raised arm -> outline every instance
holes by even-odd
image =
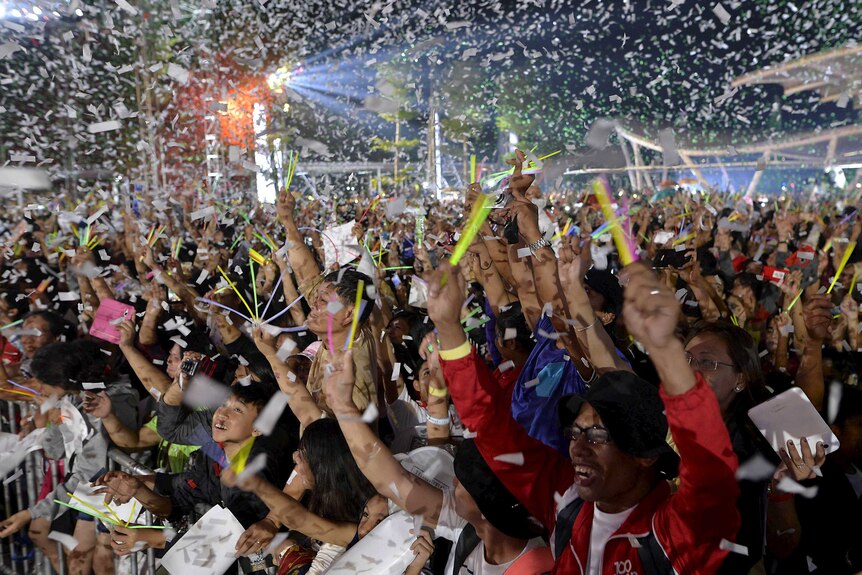
[[[158,368],[142,353],[135,346],[135,324],[129,320],[125,320],[117,326],[121,336],[119,347],[124,356],[146,390],[157,399],[169,389],[171,381],[167,374]]]
[[[804,346],[796,378],[796,383],[806,394],[811,402],[818,410],[822,410],[825,391],[822,348],[824,343],[831,335],[833,327],[832,306],[829,294],[816,294],[809,296],[803,304],[800,300],[796,305],[804,305],[803,312],[808,337]]]
[[[121,449],[133,451],[147,449],[157,445],[161,438],[153,431],[145,426],[135,430],[130,428],[123,423],[113,411],[113,403],[105,391],[96,394],[88,393],[84,397],[83,410],[88,414],[102,420],[103,428],[107,431],[112,442]]]
[[[632,335],[641,342],[656,368],[664,390],[670,396],[682,395],[695,387],[696,381],[694,373],[688,364],[682,343],[675,334],[680,313],[680,306],[673,292],[661,283],[651,269],[641,263],[637,262],[626,267],[621,273],[621,281],[625,286],[625,299],[624,316],[627,328]]]
[[[286,234],[289,260],[297,278],[297,282],[300,286],[306,285],[319,276],[321,271],[297,226],[293,215],[295,204],[294,198],[289,191],[285,190],[279,193],[277,201],[277,214],[284,227]]]
[[[288,405],[302,426],[306,427],[323,416],[323,412],[317,404],[306,386],[306,382],[300,380],[278,357],[278,352],[275,347],[275,337],[262,327],[256,327],[253,332],[254,340],[257,347],[270,364],[276,377],[280,390],[288,396]]]
[[[559,274],[565,283],[566,296],[569,307],[569,315],[576,324],[574,330],[580,344],[589,360],[600,374],[606,371],[617,370],[631,371],[630,367],[619,355],[610,336],[601,324],[593,309],[584,287],[584,275],[591,265],[590,244],[588,238],[581,247],[578,238],[564,238],[563,246],[560,251]]]
[[[426,525],[436,527],[443,501],[443,493],[404,469],[389,450],[362,419],[362,413],[355,405],[352,398],[354,382],[352,350],[335,355],[332,374],[325,380],[324,387],[328,404],[335,414],[348,445],[359,468],[379,493],[409,513],[422,516]]]

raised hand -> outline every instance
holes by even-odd
[[[262,326],[258,326],[254,328],[252,333],[254,342],[259,351],[269,360],[276,357],[277,351],[276,342],[277,336],[272,334]]]
[[[625,268],[620,275],[621,282],[625,287],[624,295],[625,299],[623,315],[628,331],[650,351],[664,349],[676,340],[675,332],[680,314],[680,306],[673,292],[665,285],[661,283],[651,269],[636,261]]]
[[[817,294],[808,297],[804,303],[803,312],[803,318],[809,337],[813,340],[822,342],[830,338],[834,328],[833,326],[832,305],[829,295],[823,294]]]
[[[286,190],[282,190],[278,195],[276,206],[276,209],[278,217],[282,222],[293,217],[293,214],[295,206],[295,200],[292,194]]]
[[[524,194],[536,178],[532,175],[526,175],[522,174],[523,166],[525,159],[525,155],[523,151],[516,149],[514,159],[505,161],[508,164],[514,166],[514,171],[509,180],[509,186],[513,192]]]
[[[118,344],[120,348],[129,348],[134,347],[136,334],[135,325],[132,320],[125,320],[116,326],[120,334],[120,340]]]
[[[357,409],[352,399],[354,383],[354,370],[352,358],[352,350],[340,351],[332,349],[332,364],[327,368],[332,370],[329,376],[324,379],[324,391],[326,403],[336,415],[354,413]]]
[[[465,300],[466,283],[460,268],[451,266],[448,262],[444,262],[433,272],[428,280],[429,290],[428,309],[429,318],[437,325],[460,325],[461,309]]]

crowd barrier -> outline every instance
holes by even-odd
[[[15,470],[10,472],[0,483],[0,501],[3,506],[1,520],[21,510],[26,509],[37,500],[45,479],[50,476],[55,484],[60,477],[57,461],[45,459],[39,451],[27,455],[23,463]],[[57,552],[60,559],[59,572],[55,572],[47,558],[30,539],[25,528],[13,536],[0,539],[0,575],[67,575],[62,544],[57,542]],[[153,550],[145,550],[123,558],[114,557],[115,575],[155,575],[155,555]],[[6,401],[4,406],[0,406],[0,431],[17,435],[21,420],[28,418],[35,407],[24,403]],[[118,469],[134,475],[145,475],[153,472],[125,453],[112,447],[108,452],[108,470]],[[152,520],[151,515],[147,510],[143,516],[148,525]]]

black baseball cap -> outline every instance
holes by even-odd
[[[474,500],[482,514],[492,526],[507,536],[519,539],[530,539],[543,534],[543,528],[538,520],[532,517],[528,511],[503,484],[486,463],[473,439],[466,439],[460,443],[454,459],[454,472],[458,480]]]

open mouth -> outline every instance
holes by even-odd
[[[227,430],[227,428],[223,422],[216,422],[218,423],[214,423],[213,427],[218,430],[225,431]]]
[[[574,465],[575,475],[575,483],[581,486],[586,487],[592,484],[597,479],[597,471],[594,467],[580,464]]]

